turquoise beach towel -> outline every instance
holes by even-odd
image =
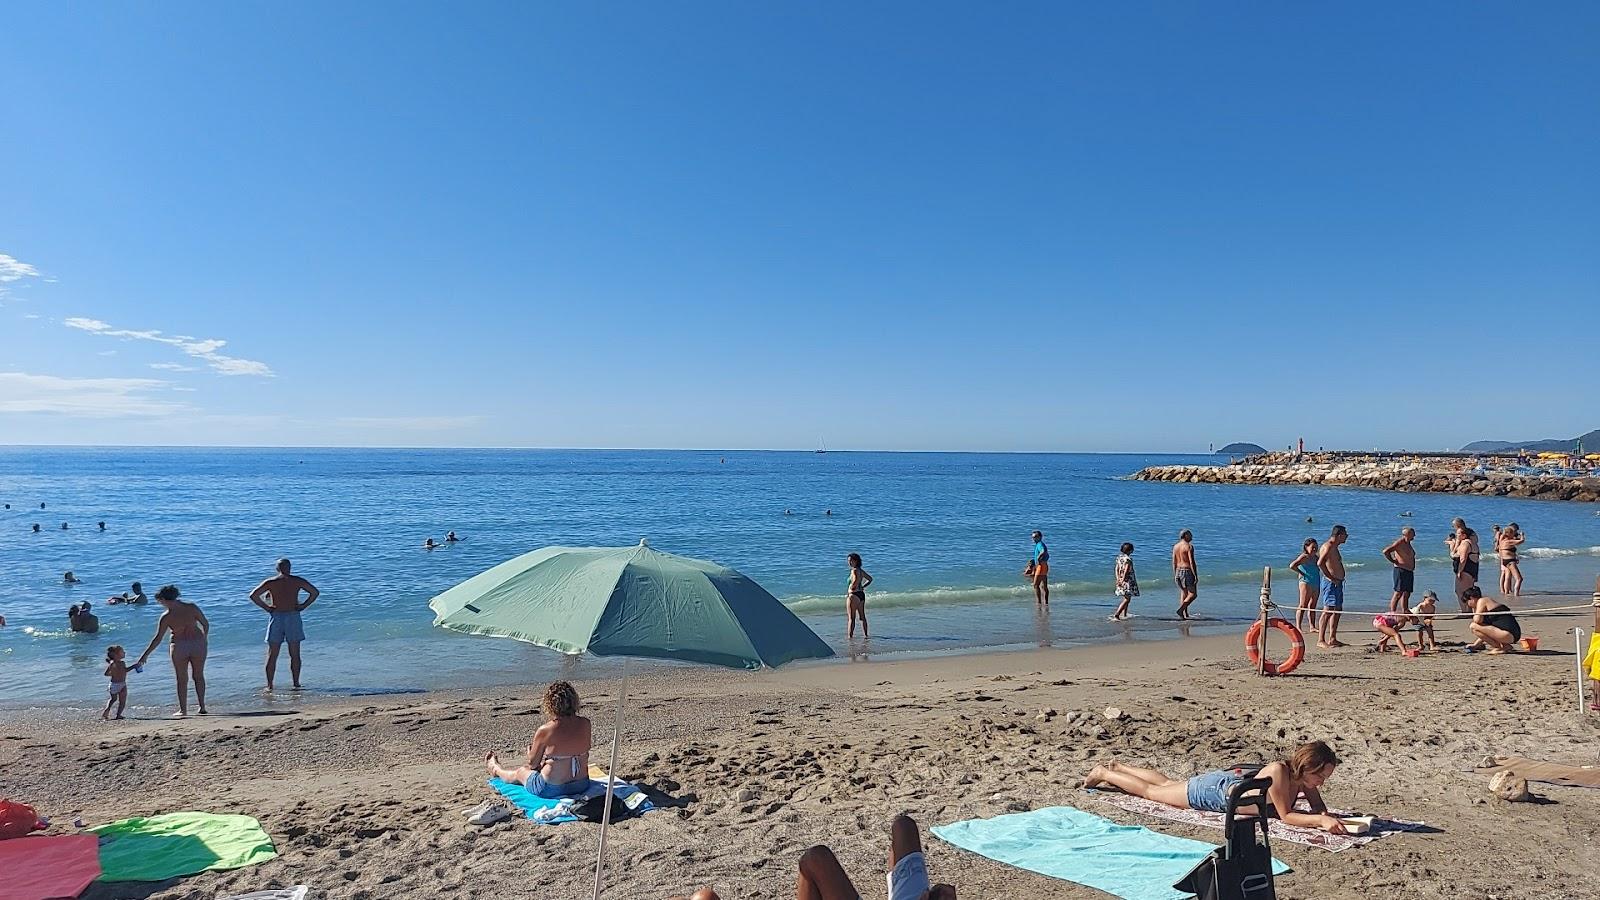
[[[1048,876],[1082,884],[1128,900],[1181,900],[1195,896],[1171,887],[1213,850],[1215,845],[1163,834],[1138,826],[1124,826],[1071,807],[1053,807],[1025,813],[963,821],[930,829],[942,840],[985,857]],[[1274,874],[1289,872],[1289,867],[1274,859]]]
[[[550,816],[548,812],[562,804],[562,800],[541,798],[528,791],[523,785],[504,781],[498,778],[490,778],[488,783],[526,815],[528,819],[544,824],[560,824],[580,820],[575,816],[568,814]],[[640,793],[639,789],[630,783],[616,778],[613,795],[625,801],[634,795]],[[589,789],[584,794],[574,798],[578,800],[601,796],[605,793],[606,782],[592,777]],[[639,814],[656,809],[647,798],[640,798],[634,809]],[[591,776],[596,773],[592,768]]]

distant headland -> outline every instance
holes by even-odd
[[[1265,448],[1252,443],[1242,442],[1235,442],[1227,445],[1215,451],[1217,455],[1244,456],[1262,454],[1267,452]]]
[[[1475,441],[1462,447],[1460,452],[1478,454],[1511,453],[1521,450],[1534,453],[1541,452],[1587,453],[1600,451],[1600,428],[1577,437],[1565,440],[1549,439],[1520,442],[1490,441]]]

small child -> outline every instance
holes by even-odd
[[[109,697],[105,708],[102,713],[102,720],[108,720],[113,704],[117,705],[116,719],[122,720],[127,700],[127,692],[126,681],[130,668],[125,662],[125,650],[119,645],[111,645],[106,652],[107,667],[104,674],[111,680],[108,686]]]
[[[1119,605],[1111,618],[1112,621],[1119,621],[1127,617],[1132,598],[1140,595],[1140,592],[1131,555],[1134,550],[1134,544],[1126,542],[1121,545],[1115,565],[1115,593],[1120,599]]]
[[[1434,615],[1436,611],[1437,601],[1437,594],[1431,590],[1425,592],[1421,601],[1410,610],[1411,615],[1416,624],[1419,653],[1424,650],[1430,652],[1438,651],[1434,633]]]
[[[1373,617],[1372,626],[1383,635],[1375,647],[1376,652],[1385,652],[1391,639],[1397,642],[1401,651],[1408,656],[1413,655],[1406,640],[1404,632],[1415,620],[1411,615],[1402,613],[1381,613]]]

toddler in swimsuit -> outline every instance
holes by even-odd
[[[1434,633],[1434,613],[1436,612],[1437,596],[1434,591],[1426,591],[1421,601],[1410,609],[1411,616],[1416,625],[1419,652],[1425,650],[1432,652],[1437,650]]]
[[[106,721],[111,718],[110,714],[113,704],[117,706],[115,719],[123,719],[127,698],[126,678],[129,672],[133,670],[125,663],[125,649],[119,645],[111,645],[106,652],[107,667],[104,674],[110,679],[108,686],[109,697],[101,718]]]

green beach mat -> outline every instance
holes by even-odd
[[[89,829],[100,836],[99,856],[102,872],[98,882],[159,881],[209,870],[227,870],[256,864],[275,858],[277,854],[270,838],[257,820],[249,816],[186,812],[178,812],[146,817],[129,818]]]
[[[1052,877],[1085,885],[1126,900],[1181,900],[1195,896],[1171,887],[1215,849],[1215,845],[1168,835],[1137,826],[1125,826],[1071,807],[1052,807],[1024,813],[964,821],[932,828],[932,833],[943,841],[994,860]],[[1290,868],[1276,859],[1272,862],[1274,874],[1284,874]]]

